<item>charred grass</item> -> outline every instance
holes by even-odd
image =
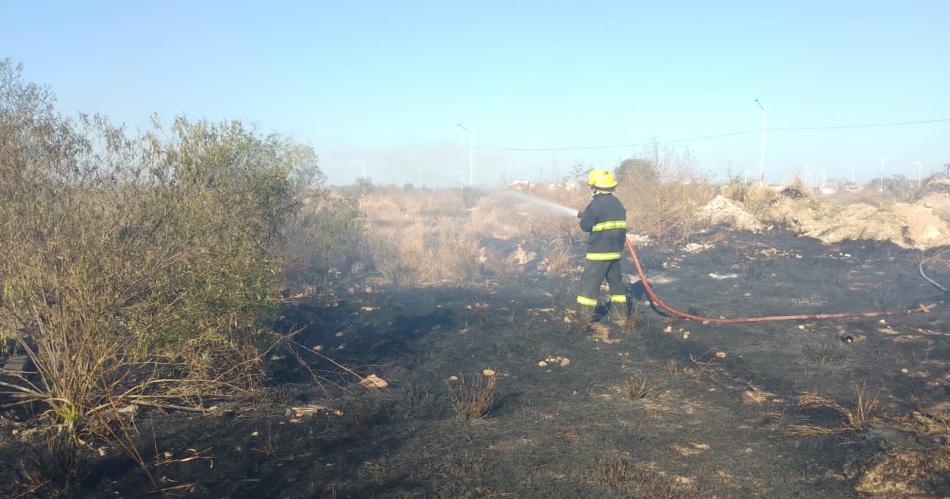
[[[587,475],[589,481],[608,491],[648,498],[677,498],[696,497],[702,490],[692,481],[669,476],[652,469],[645,465],[625,456],[602,457]]]
[[[798,436],[807,437],[823,437],[845,432],[859,432],[865,430],[870,422],[877,414],[880,408],[880,404],[876,396],[870,394],[868,390],[863,386],[855,392],[853,403],[847,405],[840,403],[829,396],[815,392],[807,392],[800,395],[798,399],[798,407],[803,410],[829,412],[838,419],[838,423],[831,425],[805,424],[789,426],[791,433]]]

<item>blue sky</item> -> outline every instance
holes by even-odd
[[[133,128],[145,126],[153,111],[167,122],[177,114],[214,119],[241,119],[314,145],[332,183],[352,182],[364,160],[369,175],[379,181],[415,181],[421,169],[428,184],[451,185],[468,166],[467,135],[455,125],[460,122],[475,131],[477,147],[577,147],[642,143],[655,136],[659,141],[758,129],[761,115],[754,98],[767,105],[769,128],[875,123],[950,118],[950,2],[594,2],[28,2],[3,0],[4,27],[0,34],[0,56],[24,63],[26,79],[51,86],[64,112],[100,112]],[[916,176],[917,161],[929,172],[950,161],[950,121],[923,125],[824,131],[773,131],[767,135],[767,175],[777,182],[797,171],[824,169],[829,177],[848,175],[852,166],[861,178],[876,176],[883,156],[887,172]],[[479,149],[476,160],[480,182],[557,175],[577,164],[611,167],[643,147],[609,149],[517,152]],[[676,144],[693,152],[699,170],[715,175],[758,173],[759,137],[754,133]]]

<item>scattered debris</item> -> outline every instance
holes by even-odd
[[[517,249],[508,256],[508,260],[518,265],[525,265],[535,260],[538,253],[526,251],[521,244],[518,244]]]
[[[715,245],[706,243],[688,243],[683,249],[684,252],[694,254],[711,248]]]
[[[715,354],[716,357],[720,359],[724,359],[727,355],[726,352],[722,351],[717,351]]]
[[[741,397],[742,403],[748,405],[760,405],[768,402],[769,398],[769,393],[757,390],[746,390],[742,392]]]
[[[308,405],[296,407],[291,407],[290,411],[294,418],[300,419],[301,418],[311,417],[322,412],[324,413],[333,415],[338,417],[343,415],[343,411],[328,408],[324,406],[315,404],[308,404]]]
[[[497,375],[496,374],[496,372],[491,369],[487,368],[482,370],[482,375],[488,377]]]
[[[739,278],[739,274],[734,273],[721,274],[713,272],[708,274],[711,278],[718,280],[735,279]]]
[[[591,326],[591,330],[593,333],[593,339],[607,344],[613,344],[620,343],[620,339],[609,339],[609,329],[606,325],[599,323],[592,323]]]
[[[381,378],[374,374],[370,374],[359,383],[366,388],[381,389],[388,387],[389,383],[385,380]]]

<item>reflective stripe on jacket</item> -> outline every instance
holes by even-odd
[[[626,210],[620,201],[614,196],[610,194],[599,193],[595,195],[586,208],[581,212],[580,221],[580,226],[583,231],[590,233],[588,240],[587,259],[592,260],[610,260],[619,259],[624,249],[626,232]]]

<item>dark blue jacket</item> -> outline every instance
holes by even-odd
[[[612,194],[600,193],[595,195],[590,203],[580,214],[580,226],[583,231],[590,233],[588,240],[588,253],[599,253],[622,252],[625,244],[626,228],[626,210],[620,201]]]

